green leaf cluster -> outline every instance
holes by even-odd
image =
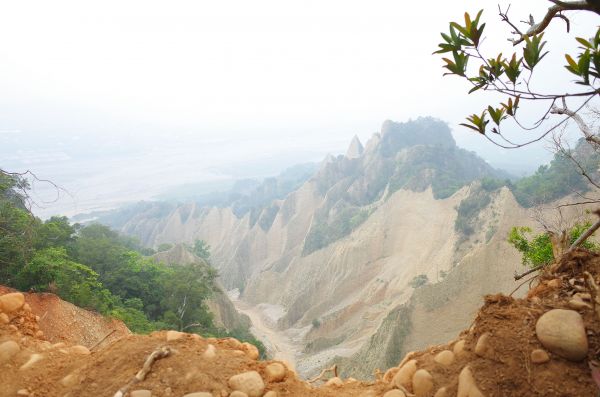
[[[546,233],[542,233],[534,235],[532,229],[528,227],[513,227],[509,233],[507,241],[517,249],[522,255],[522,265],[533,267],[548,265],[555,260],[553,253],[550,236]],[[577,224],[568,231],[569,235],[569,244],[571,244],[591,226],[591,222],[586,222]],[[600,251],[600,245],[594,241],[587,240],[582,245],[582,247],[592,251]]]

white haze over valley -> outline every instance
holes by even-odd
[[[155,197],[183,185],[205,189],[218,189],[235,179],[273,175],[297,163],[321,161],[327,153],[342,154],[355,134],[364,142],[388,119],[403,121],[421,116],[434,116],[449,122],[459,146],[475,151],[496,167],[505,169],[518,176],[529,173],[552,157],[542,144],[513,152],[502,150],[458,126],[467,114],[478,112],[493,99],[482,94],[466,95],[467,85],[455,78],[442,78],[441,59],[432,55],[449,20],[458,20],[465,9],[474,13],[482,6],[488,26],[486,46],[512,49],[506,40],[506,27],[501,25],[495,12],[497,2],[447,1],[412,2],[384,1],[234,1],[210,2],[105,1],[92,3],[77,1],[42,1],[4,2],[0,7],[0,132],[0,168],[10,171],[30,170],[66,189],[55,202],[55,191],[44,183],[35,184],[36,213],[44,217],[57,213],[70,215]],[[538,77],[545,87],[554,85],[556,71],[562,73],[563,53],[576,47],[572,38],[564,37],[564,27],[557,23],[546,35],[555,51],[544,62],[557,67]],[[511,12],[518,21],[533,10],[539,18],[549,3],[542,0],[513,5]],[[573,15],[572,32],[574,36],[591,22],[583,15]]]

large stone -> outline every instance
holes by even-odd
[[[275,362],[270,364],[266,366],[265,371],[265,376],[267,381],[272,382],[280,382],[285,378],[286,374],[286,369],[284,365],[280,363]]]
[[[385,397],[406,397],[406,394],[400,390],[396,389],[394,389],[387,392],[382,396]]]
[[[412,378],[415,373],[417,369],[417,360],[410,360],[403,365],[399,370],[394,377],[392,382],[395,386],[399,388],[404,387],[410,387],[412,382]]]
[[[433,378],[431,374],[427,370],[423,369],[420,369],[415,372],[412,379],[413,393],[418,397],[423,397],[427,396],[429,392],[433,389]]]
[[[434,357],[434,361],[442,365],[447,366],[451,365],[454,361],[455,357],[455,355],[452,351],[448,350],[444,350],[439,353]]]
[[[11,341],[7,341],[0,344],[0,364],[7,362],[13,358],[20,350],[18,343]]]
[[[228,385],[234,390],[238,390],[244,392],[250,397],[258,397],[262,396],[265,386],[262,378],[258,372],[254,371],[247,372],[232,376],[228,381]]]
[[[478,388],[470,368],[467,366],[463,368],[463,369],[459,375],[458,386],[457,397],[485,397],[482,393]]]
[[[536,324],[536,335],[544,347],[553,353],[572,361],[580,361],[587,357],[588,347],[587,335],[582,317],[578,312],[572,310],[554,309],[543,314],[538,320]]]
[[[18,310],[23,307],[25,302],[25,298],[23,294],[19,292],[10,293],[0,296],[0,311],[7,313],[11,313]]]

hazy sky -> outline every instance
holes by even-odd
[[[316,1],[250,0],[222,1],[143,1],[4,1],[0,7],[0,149],[0,167],[31,168],[44,177],[60,181],[80,202],[98,200],[118,201],[119,184],[138,192],[129,199],[149,196],[160,184],[195,182],[208,178],[211,170],[233,164],[260,163],[264,157],[280,167],[294,161],[317,160],[330,151],[341,152],[355,133],[365,140],[387,119],[400,121],[430,114],[450,122],[460,145],[479,152],[494,165],[531,164],[529,169],[550,157],[540,147],[512,154],[493,147],[457,126],[468,113],[479,111],[489,98],[466,95],[466,84],[453,77],[442,78],[441,59],[432,55],[449,20],[459,20],[464,10],[477,11],[472,0],[424,2],[327,0]],[[564,36],[564,26],[560,21],[547,35],[556,51],[545,62],[557,67],[538,77],[541,84],[553,86],[570,78],[562,68],[562,53],[574,47]],[[485,47],[500,45],[510,51],[505,27],[498,22],[496,1],[480,1],[488,27]],[[534,0],[512,5],[515,20],[523,19],[530,11],[539,19],[550,2]],[[572,32],[588,34],[597,21],[583,15],[573,15]],[[101,186],[103,195],[89,193]]]

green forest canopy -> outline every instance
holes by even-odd
[[[255,343],[264,354],[264,347],[245,329],[228,332],[215,326],[205,302],[212,295],[217,271],[208,264],[209,253],[207,244],[196,242],[196,252],[204,257],[195,263],[184,265],[166,265],[144,256],[141,252],[148,252],[135,239],[122,236],[105,226],[96,223],[88,226],[71,225],[66,217],[52,217],[44,222],[32,215],[25,207],[16,187],[25,182],[17,177],[0,173],[0,283],[23,291],[52,292],[78,306],[120,319],[134,332],[145,333],[161,329],[175,329],[215,336],[232,336]]]

